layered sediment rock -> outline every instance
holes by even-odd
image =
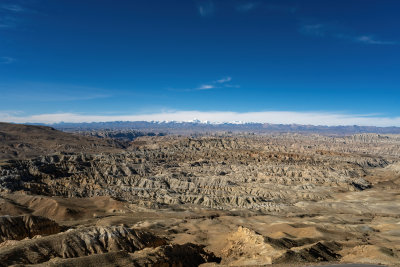
[[[161,266],[166,264],[169,266],[197,266],[200,264],[208,262],[219,262],[219,259],[212,254],[204,251],[203,247],[195,244],[173,245],[167,244],[166,240],[144,231],[136,230],[120,226],[114,226],[110,227],[92,227],[66,231],[66,232],[44,237],[29,240],[25,240],[8,244],[8,246],[0,248],[0,266],[8,266],[14,264],[22,265],[43,263],[38,266],[92,266],[98,264],[102,266],[117,266],[121,265],[128,266]]]
[[[55,222],[44,217],[28,215],[22,216],[0,216],[0,243],[9,240],[20,240],[26,238],[31,238],[37,235],[50,235],[58,233],[60,229],[59,225]]]
[[[111,196],[115,198],[145,205],[170,205],[193,204],[210,208],[221,209],[243,208],[262,211],[277,212],[301,200],[319,200],[329,198],[332,191],[354,191],[368,189],[371,185],[365,178],[371,169],[385,167],[391,163],[392,159],[368,155],[358,156],[341,152],[321,151],[321,148],[329,144],[334,148],[343,146],[327,143],[322,138],[321,145],[311,148],[300,148],[296,152],[289,137],[286,145],[276,144],[276,139],[206,138],[194,139],[166,137],[162,138],[146,138],[133,142],[130,152],[97,155],[91,154],[59,155],[38,157],[31,160],[14,160],[0,167],[0,188],[3,192],[24,191],[39,195],[72,197]]]
[[[33,264],[45,262],[55,257],[64,258],[72,258],[104,253],[121,251],[132,252],[148,247],[155,247],[165,245],[166,241],[149,233],[120,226],[113,226],[109,227],[95,227],[72,230],[54,235],[28,240],[24,240],[10,246],[4,247],[0,250],[0,266],[6,266],[13,264]]]

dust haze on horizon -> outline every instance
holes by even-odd
[[[46,114],[27,116],[20,116],[12,114],[0,114],[0,121],[19,123],[40,123],[51,124],[63,122],[69,123],[127,121],[155,121],[161,122],[165,121],[186,122],[223,123],[260,123],[283,124],[323,125],[326,126],[345,126],[356,125],[360,126],[395,127],[400,127],[400,117],[391,118],[387,117],[379,117],[375,115],[351,115],[338,113],[306,112],[273,111],[240,113],[236,112],[211,112],[189,111],[177,111],[175,112],[168,112],[151,114],[131,115],[87,115],[70,113]]]

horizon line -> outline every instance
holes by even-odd
[[[92,115],[76,113],[50,113],[31,115],[21,115],[21,113],[6,111],[0,112],[0,121],[16,123],[35,123],[52,124],[64,122],[65,123],[88,123],[97,122],[136,121],[161,122],[165,121],[184,122],[194,122],[192,121],[215,123],[251,123],[290,124],[324,126],[355,126],[400,127],[400,117],[379,116],[376,114],[354,114],[335,112],[299,111],[268,111],[246,112],[220,111],[200,111],[193,110],[189,111],[174,111],[143,114],[121,115]]]

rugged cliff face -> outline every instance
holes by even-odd
[[[22,216],[0,216],[0,243],[9,240],[21,240],[25,238],[30,238],[34,237],[38,235],[49,235],[59,233],[60,229],[59,225],[55,222],[46,218],[42,217],[27,215]]]

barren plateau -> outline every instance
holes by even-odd
[[[329,135],[285,133],[257,134],[219,134],[148,136],[139,136],[132,141],[96,137],[92,134],[65,133],[48,127],[0,123],[0,266],[200,266],[313,266],[339,264],[371,264],[391,266],[400,266],[400,135],[367,133],[351,135]]]

